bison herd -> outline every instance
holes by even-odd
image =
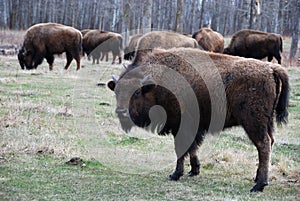
[[[123,38],[121,34],[99,30],[85,30],[79,31],[71,27],[53,23],[45,23],[32,26],[26,32],[23,45],[18,54],[18,59],[22,69],[36,69],[45,57],[51,71],[53,68],[54,54],[66,53],[67,63],[64,69],[67,69],[74,58],[77,63],[77,70],[80,70],[80,59],[85,53],[97,63],[111,52],[113,56],[112,65],[117,58],[122,64],[122,52],[124,52],[124,59],[131,60],[131,64],[120,74],[119,78],[114,77],[107,84],[108,88],[115,92],[117,105],[115,111],[124,131],[128,132],[133,126],[137,126],[155,131],[160,135],[172,134],[174,136],[175,150],[177,157],[177,164],[173,173],[169,176],[169,180],[177,180],[184,174],[184,160],[189,155],[191,168],[188,175],[192,176],[200,174],[200,164],[197,151],[207,133],[219,132],[226,128],[237,126],[243,127],[246,133],[257,149],[259,161],[255,179],[255,184],[250,192],[262,191],[268,183],[268,173],[271,153],[273,142],[274,115],[278,124],[287,123],[288,112],[289,84],[287,71],[281,66],[282,38],[280,35],[250,30],[242,30],[234,34],[228,47],[224,48],[224,39],[222,35],[208,28],[202,28],[191,35],[186,35],[163,31],[153,31],[145,34],[134,35],[123,51]],[[270,62],[274,56],[279,64],[268,62],[258,61],[266,57]],[[165,114],[152,110],[157,106],[164,108]]]

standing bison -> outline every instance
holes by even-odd
[[[144,56],[143,60],[133,63],[120,75],[119,80],[115,78],[106,85],[115,92],[117,101],[116,112],[123,129],[127,132],[135,125],[153,130],[157,129],[159,135],[173,134],[175,142],[175,149],[177,157],[177,163],[175,171],[169,176],[169,180],[177,180],[184,174],[184,162],[186,155],[190,156],[191,169],[189,176],[199,175],[200,171],[200,164],[197,154],[198,147],[202,142],[206,133],[219,132],[226,128],[239,125],[243,127],[246,133],[258,150],[259,162],[255,180],[255,184],[251,191],[262,191],[268,183],[268,173],[271,151],[274,140],[273,135],[273,123],[274,109],[276,113],[276,119],[278,123],[286,123],[288,114],[287,109],[288,104],[289,86],[288,75],[285,69],[276,64],[226,55],[206,52],[197,49],[185,48],[176,48],[169,50],[156,50]],[[159,112],[163,108],[164,112]]]
[[[84,35],[83,40],[83,52],[93,57],[93,62],[94,64],[96,59],[98,64],[99,63],[99,59],[102,53],[102,57],[101,59],[102,61],[105,55],[106,57],[106,61],[108,61],[108,52],[110,52],[111,51],[113,55],[113,59],[112,64],[116,63],[115,62],[116,57],[118,56],[119,62],[120,63],[122,62],[122,58],[121,56],[123,39],[121,35],[117,33],[99,30],[90,30]]]
[[[41,23],[33,26],[29,28],[26,32],[24,39],[23,45],[18,54],[18,59],[22,69],[26,68],[27,69],[36,69],[42,62],[45,57],[49,65],[49,69],[53,70],[54,55],[59,54],[66,53],[67,62],[65,67],[66,71],[69,67],[74,57],[77,63],[77,70],[81,69],[80,68],[81,51],[82,41],[82,36],[81,32],[74,28],[60,24],[52,23]]]
[[[202,28],[200,29],[192,35],[192,38],[195,38],[199,45],[204,50],[213,52],[222,53],[224,49],[224,39],[222,35],[220,33],[216,32],[209,28]]]
[[[139,39],[141,38],[142,34],[137,34],[132,36],[129,43],[127,47],[124,48],[124,59],[127,60],[133,60],[133,59],[135,55],[135,50]]]
[[[198,44],[196,40],[192,38],[188,37],[184,35],[172,32],[162,31],[153,31],[143,35],[139,40],[136,49],[135,54],[136,52],[135,60],[139,60],[142,59],[143,55],[155,48],[172,49],[170,48],[177,47],[186,47],[197,48]]]
[[[281,35],[277,34],[261,32],[259,31],[251,30],[245,29],[247,30],[242,30],[238,32],[233,35],[231,40],[229,46],[224,49],[224,54],[227,54],[249,58],[262,59],[268,56],[268,61],[271,62],[274,56],[277,60],[280,65],[281,63],[281,56],[282,48],[283,44]]]

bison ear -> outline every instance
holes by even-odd
[[[142,94],[145,94],[149,92],[157,86],[154,84],[150,84],[142,86],[141,90]]]
[[[108,88],[112,90],[113,92],[114,90],[116,85],[115,81],[112,80],[107,83]]]

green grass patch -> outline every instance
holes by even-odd
[[[125,135],[120,135],[110,134],[108,140],[108,141],[114,145],[127,146],[133,145],[142,144],[142,140],[136,137],[133,137]]]

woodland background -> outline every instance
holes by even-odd
[[[299,35],[300,0],[13,0],[0,0],[0,29],[25,30],[34,24],[44,22],[55,22],[75,27],[80,30],[83,29],[99,29],[121,33],[127,33],[126,36],[138,33],[144,33],[150,30],[170,30],[182,33],[192,33],[201,27],[208,26],[224,35],[231,35],[237,31],[245,28],[254,29],[267,32],[272,32],[292,37],[292,42],[290,54],[290,58],[294,57],[296,53]],[[125,37],[125,42],[127,42],[128,37]]]

